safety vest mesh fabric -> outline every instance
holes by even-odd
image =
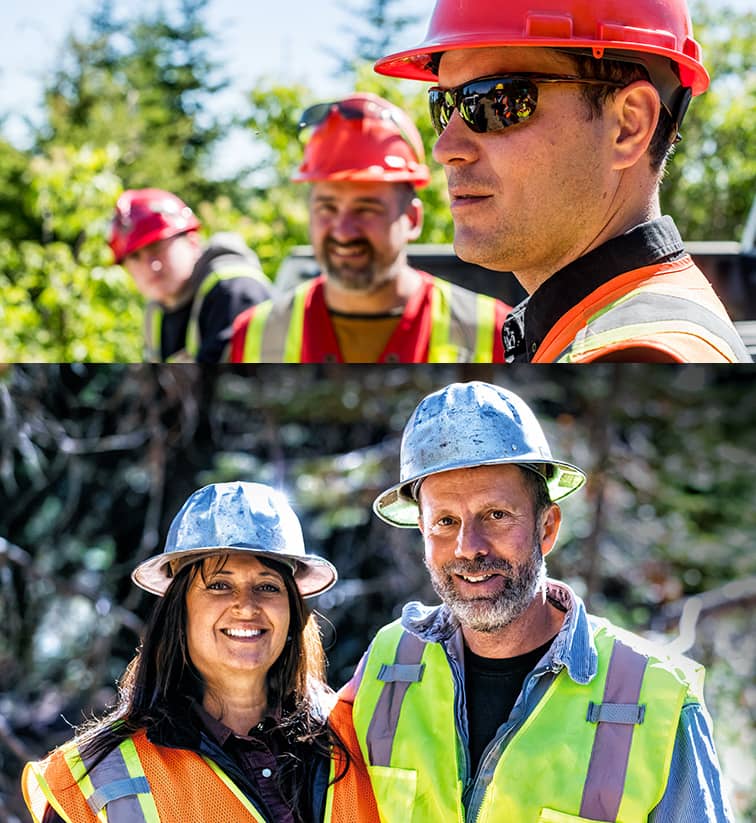
[[[192,752],[153,745],[147,741],[145,732],[139,732],[122,743],[86,774],[87,761],[75,747],[70,746],[57,750],[45,761],[27,764],[22,779],[24,795],[35,821],[41,821],[46,805],[50,804],[67,823],[170,823],[181,820],[196,823],[216,823],[220,820],[267,822],[262,815],[217,764]]]
[[[627,349],[646,349],[655,351],[674,362],[753,362],[726,311],[703,274],[688,255],[678,261],[646,267],[623,274],[598,289],[565,314],[548,334],[534,356],[532,362],[585,363]]]
[[[500,821],[502,808],[507,810],[507,819],[519,822],[599,820],[627,823],[642,822],[661,799],[666,785],[682,702],[699,700],[701,670],[679,667],[651,655],[643,640],[602,621],[594,637],[600,659],[597,674],[588,685],[576,684],[563,668],[502,751],[494,749],[480,762],[478,782],[469,796],[469,818],[481,823]],[[424,823],[428,821],[463,821],[462,784],[465,759],[455,721],[455,694],[451,669],[442,645],[425,642],[418,659],[421,675],[409,663],[395,663],[400,642],[405,633],[398,621],[380,631],[372,644],[354,704],[354,724],[384,823]],[[624,667],[608,678],[610,664],[617,649],[636,662],[637,699],[614,703],[612,683],[624,680]],[[610,810],[595,813],[605,802]],[[381,703],[383,717],[374,717]]]
[[[253,269],[229,267],[210,272],[201,282],[193,298],[186,332],[184,348],[170,356],[166,362],[195,361],[201,344],[199,320],[205,298],[214,287],[223,280],[247,278],[261,282],[268,282],[263,274],[256,275]],[[145,336],[145,362],[162,362],[162,324],[164,313],[161,305],[151,300],[145,308],[144,324]]]
[[[433,276],[433,289],[431,297],[431,320],[427,362],[447,363],[454,362],[493,362],[496,301],[487,295],[477,294]],[[268,301],[254,308],[246,330],[243,347],[243,362],[302,363],[302,348],[307,306],[313,291],[319,284],[318,279],[302,283],[292,291],[287,300]]]

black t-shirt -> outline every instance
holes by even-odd
[[[233,321],[236,316],[246,309],[269,298],[272,292],[264,282],[250,277],[236,277],[219,281],[208,293],[205,297],[199,317],[200,347],[195,360],[201,363],[216,363],[220,360],[226,346],[230,340]],[[192,301],[175,311],[164,313],[161,337],[161,356],[164,361],[185,347],[187,331],[192,307]]]
[[[534,650],[512,658],[487,658],[476,655],[465,646],[465,685],[469,735],[469,748],[472,774],[476,771],[482,754],[500,726],[507,720],[521,690],[525,679],[554,641],[554,637]]]

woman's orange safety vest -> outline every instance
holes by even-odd
[[[240,823],[244,821],[270,823],[224,771],[209,758],[191,751],[155,745],[147,740],[146,731],[141,731],[124,741],[88,772],[78,747],[69,744],[56,750],[44,761],[27,763],[22,778],[22,791],[35,823],[40,823],[49,804],[66,823],[174,823],[178,821],[196,823]],[[329,786],[323,823],[379,823],[369,779],[357,766],[348,769],[344,777]],[[336,751],[331,766],[332,777],[343,769],[343,756]],[[343,722],[350,739],[344,741],[353,752],[359,749],[349,724]]]

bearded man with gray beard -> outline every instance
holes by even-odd
[[[424,398],[409,419],[402,438],[400,481],[375,499],[375,514],[394,526],[421,529],[427,569],[441,605],[406,604],[401,618],[378,632],[334,709],[340,721],[350,715],[383,823],[495,823],[567,823],[571,821],[678,823],[731,821],[702,692],[703,668],[587,612],[581,598],[565,583],[547,578],[544,557],[555,547],[562,516],[558,502],[582,487],[586,475],[571,463],[553,458],[541,426],[527,404],[516,393],[478,381],[452,384]]]

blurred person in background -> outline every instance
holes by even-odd
[[[127,190],[118,199],[112,221],[109,243],[117,263],[124,266],[147,301],[145,313],[145,360],[150,362],[189,361],[216,363],[223,358],[229,343],[233,319],[247,308],[269,298],[272,292],[270,281],[262,271],[258,258],[246,245],[240,236],[232,233],[218,233],[203,247],[198,234],[199,221],[190,208],[174,194],[158,189]]]
[[[324,678],[324,657],[319,628],[304,599],[324,592],[336,582],[336,570],[326,559],[305,552],[300,522],[282,494],[267,486],[243,481],[208,485],[193,493],[173,520],[163,553],[141,563],[131,575],[136,584],[159,597],[143,635],[141,647],[120,682],[119,702],[108,716],[89,725],[42,761],[27,764],[22,779],[24,797],[36,823],[95,823],[106,818],[111,823],[254,821],[261,823],[348,823],[356,819],[378,823],[369,783],[356,775],[345,744],[325,721],[334,700]]]
[[[323,274],[291,291],[244,312],[235,320],[230,358],[232,362],[405,362],[504,362],[500,330],[510,307],[488,296],[480,295],[409,266],[406,245],[420,236],[424,210],[415,190],[428,184],[430,177],[419,132],[404,110],[371,93],[354,93],[342,100],[314,105],[300,117],[300,130],[311,129],[301,165],[293,180],[311,184],[309,199],[311,244]]]

